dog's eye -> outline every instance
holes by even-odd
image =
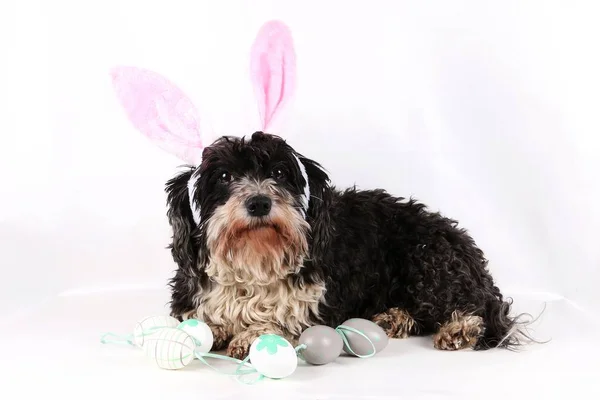
[[[231,182],[232,178],[232,176],[229,172],[225,171],[219,175],[219,179],[218,177],[220,183],[224,183],[225,184]]]
[[[277,167],[273,169],[271,174],[274,179],[278,181],[284,180],[286,175],[284,170],[280,167]]]

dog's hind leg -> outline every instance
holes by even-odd
[[[404,310],[397,308],[390,308],[385,312],[375,315],[371,320],[384,329],[388,337],[393,338],[406,338],[413,334],[417,334],[419,330],[418,326],[414,319]]]
[[[441,350],[459,350],[469,348],[474,348],[478,341],[484,332],[484,326],[483,319],[479,316],[454,311],[449,321],[442,324],[439,328],[437,332],[433,337],[435,348]]]

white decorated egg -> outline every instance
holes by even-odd
[[[273,334],[265,334],[256,339],[252,344],[249,351],[249,358],[252,365],[259,373],[269,378],[278,379],[286,377],[292,374],[297,367],[298,362],[296,352],[294,348],[287,340],[280,336]]]
[[[142,347],[144,344],[147,338],[155,333],[161,328],[169,327],[174,328],[178,326],[179,322],[176,318],[169,316],[148,316],[137,322],[133,334],[133,341],[137,346]]]
[[[204,353],[208,353],[211,349],[213,344],[213,336],[212,331],[208,325],[205,322],[194,319],[189,319],[180,323],[177,328],[182,330],[189,334],[196,342],[196,351]]]
[[[196,346],[195,340],[187,333],[179,328],[161,328],[153,335],[146,337],[145,342],[143,346],[145,354],[150,358],[154,360],[159,367],[165,369],[180,369],[188,365],[194,359]]]

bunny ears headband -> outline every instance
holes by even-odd
[[[191,100],[180,88],[158,73],[135,67],[120,66],[112,69],[111,73],[113,86],[119,100],[133,126],[163,150],[194,166],[201,164],[203,147],[215,139],[214,134],[203,134],[200,129],[200,114]],[[296,82],[295,76],[296,68],[295,52],[291,33],[287,26],[279,21],[269,21],[262,26],[257,35],[251,48],[250,75],[258,108],[261,124],[260,130],[267,131],[276,118],[293,95]],[[190,205],[196,224],[200,223],[200,213],[198,208],[193,205],[195,182],[199,178],[197,168],[188,182]],[[300,160],[295,157],[305,181],[303,201],[304,213],[307,211],[310,191],[306,171]]]

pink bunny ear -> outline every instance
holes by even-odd
[[[296,61],[293,40],[290,31],[286,25],[278,21],[270,21],[263,25],[259,31],[252,48],[250,65],[251,77],[255,90],[255,94],[258,104],[263,131],[268,130],[271,123],[281,110],[283,106],[292,96],[295,88]]]
[[[162,76],[151,71],[133,67],[119,66],[111,70],[112,83],[118,98],[134,127],[164,150],[190,164],[197,165],[201,157],[202,143],[199,125],[199,116],[197,110],[189,98],[175,85]]]

